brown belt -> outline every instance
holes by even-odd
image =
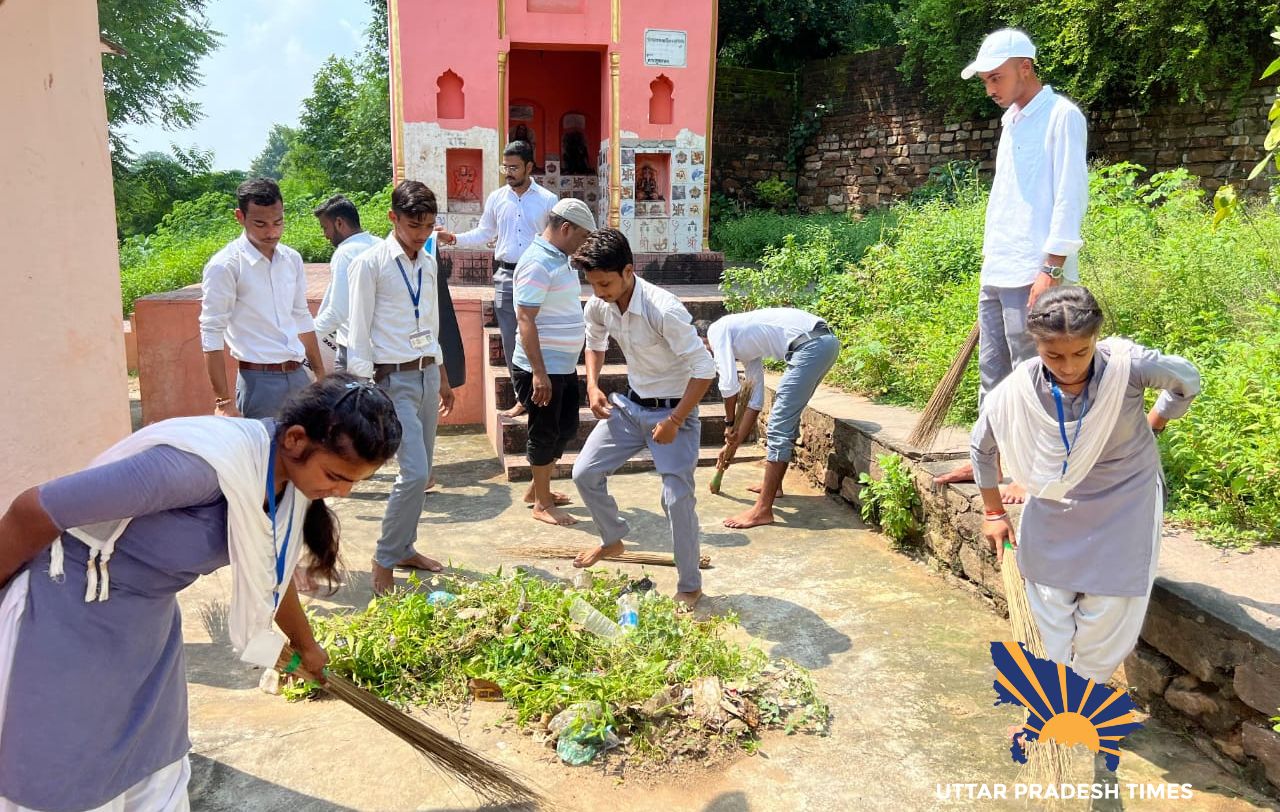
[[[270,372],[290,372],[302,367],[301,363],[297,361],[288,361],[280,363],[257,363],[240,360],[238,364],[239,369],[251,371]]]
[[[421,358],[397,364],[374,364],[375,373],[374,376],[376,380],[380,380],[393,372],[414,371],[419,371],[435,363],[435,356],[423,356]]]

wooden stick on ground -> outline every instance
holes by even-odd
[[[502,549],[507,553],[538,558],[575,558],[583,552],[585,548],[579,546],[527,545]],[[669,554],[632,551],[626,551],[617,555],[602,559],[599,563],[608,562],[631,563],[661,566],[675,566],[674,558]],[[701,556],[699,560],[699,569],[709,569],[711,560],[709,556]]]
[[[923,449],[929,448],[937,436],[950,409],[969,362],[979,342],[980,331],[979,326],[975,324],[942,380],[938,384],[916,425],[907,440],[908,444]]]
[[[480,754],[408,715],[342,676],[328,673],[321,688],[354,708],[409,744],[422,755],[477,793],[485,802],[521,805],[525,808],[547,808],[547,800],[517,776],[484,758]],[[300,656],[291,647],[285,646],[276,667],[289,674],[292,665],[294,674],[309,679],[316,679],[299,667]]]

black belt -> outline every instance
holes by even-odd
[[[675,408],[681,400],[680,398],[640,398],[634,390],[629,390],[627,396],[628,400],[646,408]]]
[[[514,271],[517,267],[516,263],[505,262],[497,260],[495,260],[494,263],[496,267],[506,270]]]
[[[824,336],[833,335],[833,333],[825,322],[819,321],[813,330],[799,336],[790,343],[788,349],[788,353],[793,353],[803,346],[811,341]]]

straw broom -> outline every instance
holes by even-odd
[[[734,426],[739,426],[745,412],[755,384],[752,379],[746,378],[741,383],[735,406]],[[720,491],[723,476],[732,461],[732,457],[726,457],[725,462],[717,464],[717,469],[709,485],[710,492],[717,495]]]
[[[515,775],[492,763],[471,749],[404,713],[342,676],[327,673],[322,688],[354,708],[406,742],[437,766],[454,776],[488,803],[522,805],[526,808],[548,808],[546,799]],[[300,655],[289,646],[285,646],[276,665],[279,670],[313,680],[317,679],[299,667]]]
[[[547,545],[543,546],[533,545],[525,545],[505,549],[504,552],[512,554],[540,558],[575,558],[583,552],[582,547]],[[668,554],[633,551],[626,551],[600,561],[642,564],[660,566],[675,566],[674,557]],[[699,569],[710,569],[710,556],[701,556],[699,560]]]
[[[937,436],[950,409],[969,362],[978,344],[980,332],[979,326],[975,324],[947,372],[937,386],[916,425],[907,439],[908,444],[923,449],[929,448]]]
[[[1017,555],[1012,545],[1005,540],[1001,569],[1012,632],[1016,640],[1023,643],[1031,654],[1042,659],[1047,657],[1043,640],[1031,610],[1024,578],[1017,563]],[[1023,747],[1027,760],[1020,770],[1020,780],[1029,784],[1049,784],[1060,785],[1070,769],[1072,750],[1052,740],[1039,739],[1034,741],[1024,740]]]

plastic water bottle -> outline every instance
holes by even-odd
[[[629,592],[620,596],[617,602],[620,609],[620,614],[618,624],[625,634],[635,630],[638,624],[639,597],[633,592]]]
[[[607,640],[617,640],[625,633],[623,629],[580,597],[575,597],[569,608],[570,617],[583,626],[589,631]]]

